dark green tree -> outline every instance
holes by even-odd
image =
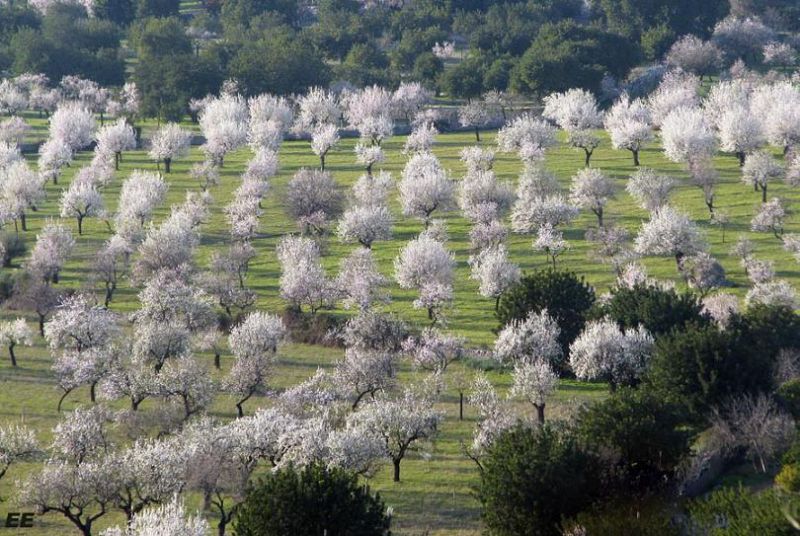
[[[283,95],[305,92],[311,86],[325,86],[330,82],[331,74],[319,51],[305,39],[281,34],[245,44],[232,59],[228,67],[228,76],[235,78],[243,84],[249,94],[258,94],[266,92]]]
[[[650,389],[664,401],[682,407],[688,422],[702,424],[711,408],[721,406],[731,397],[743,394],[752,394],[772,391],[774,357],[760,347],[761,341],[755,340],[741,329],[729,328],[723,331],[712,325],[699,326],[690,324],[681,330],[677,330],[657,338],[654,350],[642,389]]]
[[[560,23],[543,25],[532,44],[520,59],[512,76],[512,88],[521,93],[533,95],[544,95],[556,91],[563,91],[576,87],[598,92],[602,78],[608,73],[616,77],[623,77],[639,60],[639,48],[636,43],[615,34],[593,27],[579,25],[572,21],[565,21]]]
[[[446,70],[445,70],[442,76],[440,85],[443,92],[452,98],[463,98],[470,99],[478,97],[482,94],[484,89],[483,85],[484,69],[483,63],[478,58],[469,58]]]
[[[615,481],[618,492],[627,495],[658,488],[670,479],[677,465],[689,455],[689,434],[682,426],[682,420],[678,407],[643,390],[624,388],[613,393],[610,398],[590,406],[581,412],[578,418],[577,431],[582,445],[597,452],[600,457],[606,461],[611,480]]]
[[[320,464],[314,464],[301,469],[286,467],[269,474],[252,486],[237,513],[234,523],[234,531],[237,536],[283,536],[291,534],[309,536],[382,536],[388,534],[391,519],[386,515],[386,507],[379,494],[372,494],[367,486],[359,483],[357,477],[337,468],[328,468]]]
[[[482,507],[482,518],[491,534],[499,536],[553,536],[561,534],[560,525],[562,519],[572,516],[583,510],[598,496],[600,490],[598,469],[595,458],[579,449],[576,439],[567,431],[546,424],[533,429],[519,425],[501,434],[488,449],[486,455],[481,459],[482,469],[477,495]]]
[[[656,286],[640,284],[633,287],[617,287],[612,290],[610,299],[598,308],[597,317],[608,316],[624,328],[633,328],[639,325],[643,326],[654,335],[660,335],[668,333],[674,329],[684,329],[688,323],[706,324],[710,321],[702,312],[702,307],[695,295],[688,293],[678,293],[672,289],[664,289]]]

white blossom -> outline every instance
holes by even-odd
[[[562,350],[558,340],[561,330],[556,320],[548,314],[548,310],[544,309],[540,313],[530,312],[524,320],[513,320],[500,331],[494,345],[494,358],[503,363],[522,363],[531,364],[541,361],[554,364],[558,363],[562,358]]]

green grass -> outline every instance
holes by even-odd
[[[457,420],[457,393],[449,387],[440,405],[447,414],[438,440],[426,456],[415,455],[402,463],[403,482],[392,484],[389,466],[383,469],[369,482],[394,508],[397,534],[476,535],[480,533],[479,510],[471,491],[478,478],[475,465],[460,454],[460,441],[470,441],[475,421],[474,410],[467,408],[465,421]],[[740,182],[736,158],[722,154],[714,161],[724,180],[717,192],[717,207],[730,213],[732,221],[723,244],[720,230],[710,225],[701,192],[690,185],[680,166],[667,161],[655,144],[641,153],[641,164],[675,176],[681,181],[672,202],[693,217],[707,234],[711,253],[721,261],[732,283],[730,291],[743,296],[749,285],[742,269],[728,251],[740,233],[754,240],[757,258],[774,260],[778,277],[800,282],[797,264],[772,234],[749,233],[749,224],[761,197]],[[55,407],[60,394],[50,371],[51,359],[40,339],[33,348],[19,349],[19,369],[11,369],[4,352],[0,361],[0,423],[24,420],[47,442],[58,419]],[[281,170],[264,205],[261,234],[254,242],[257,253],[247,283],[258,293],[258,309],[277,312],[285,307],[278,290],[279,267],[274,249],[281,236],[298,229],[285,214],[284,200],[287,182],[299,168],[319,165],[306,141],[286,141],[281,152]],[[491,345],[494,335],[493,301],[477,295],[477,283],[469,279],[469,223],[455,213],[435,215],[447,219],[450,249],[456,254],[457,266],[454,308],[448,313],[448,329],[467,337],[472,346]],[[229,236],[222,211],[238,182],[250,152],[242,149],[226,158],[221,184],[211,190],[215,200],[211,220],[204,225],[196,262],[204,268],[212,252],[224,248]],[[613,151],[606,138],[591,162],[614,178],[620,192],[606,209],[607,220],[635,232],[647,216],[624,191],[625,180],[634,170],[629,152]],[[583,232],[596,221],[592,214],[582,214],[564,231],[573,248],[558,259],[560,266],[576,271],[603,293],[614,281],[610,268],[593,260]],[[341,351],[291,344],[282,351],[273,386],[278,389],[293,385],[312,374],[318,366],[329,367]],[[84,287],[91,256],[110,235],[103,221],[87,220],[73,257],[63,272],[59,287]],[[381,271],[391,277],[393,260],[404,243],[421,231],[422,223],[401,217],[396,199],[391,206],[398,218],[393,241],[375,244],[374,251]],[[92,157],[85,152],[56,185],[49,184],[47,200],[38,212],[29,214],[29,231],[23,233],[29,246],[47,219],[57,217],[59,196],[75,172]],[[183,201],[186,191],[199,189],[187,172],[203,156],[195,147],[188,158],[174,162],[167,202],[155,213],[157,223],[169,213],[169,206]],[[575,402],[603,398],[606,389],[601,385],[565,381],[549,411],[552,416],[568,411]],[[363,171],[352,162],[355,140],[344,140],[327,160],[328,168],[343,187],[348,188]],[[471,132],[441,135],[434,151],[457,179],[464,173],[458,156],[462,147],[476,143]],[[114,211],[123,179],[134,169],[156,169],[143,150],[125,153],[119,174],[103,193],[109,210]],[[565,146],[549,151],[546,163],[567,189],[571,175],[583,165],[583,154]],[[532,236],[510,235],[508,243],[511,258],[527,271],[546,267],[547,259],[531,249]],[[425,314],[410,307],[416,294],[392,286],[390,309],[418,326],[428,323]],[[406,159],[400,152],[404,141],[399,137],[386,141],[387,161],[382,168],[398,176]],[[342,258],[354,248],[330,237],[325,245],[325,267],[333,274]],[[672,258],[645,260],[651,276],[672,280],[682,287]],[[137,289],[124,282],[116,294],[111,309],[125,314],[135,310]],[[495,169],[500,178],[515,182],[521,166],[515,155],[498,154]],[[29,536],[71,532],[59,516],[49,515],[39,519],[37,529],[26,532]],[[13,467],[0,483],[0,497],[14,498],[14,481],[35,468],[34,463]],[[210,412],[224,420],[235,416],[230,398],[220,395]],[[799,193],[783,184],[770,185],[770,193],[796,203]],[[67,410],[88,402],[86,389],[73,392],[64,403]],[[31,139],[46,136],[46,121],[32,115],[27,118],[34,126]],[[494,371],[489,376],[503,393],[508,389],[509,375]],[[482,145],[493,148],[494,133],[485,133]],[[416,374],[405,364],[400,372],[404,381]],[[2,309],[0,317],[10,318],[20,313]],[[789,222],[787,233],[800,230],[794,220]],[[259,400],[247,404],[249,412],[266,400]],[[230,356],[223,356],[223,372],[230,364]],[[190,508],[200,505],[195,497],[190,497]],[[145,137],[154,124],[145,123]],[[116,514],[106,521],[121,522]],[[202,356],[210,367],[211,356]],[[68,222],[77,233],[76,222]]]

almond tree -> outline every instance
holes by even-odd
[[[585,166],[588,167],[594,150],[599,146],[600,140],[591,130],[601,127],[603,122],[603,114],[599,111],[597,102],[593,94],[583,89],[574,88],[562,93],[553,93],[544,98],[544,105],[543,116],[554,122],[563,130],[567,132],[568,142],[572,147],[583,150],[585,154]]]
[[[514,119],[497,132],[497,141],[499,149],[504,152],[517,152],[522,159],[540,158],[548,148],[556,145],[556,129],[546,121],[536,118],[528,113]]]
[[[208,102],[199,116],[199,123],[206,140],[202,148],[211,162],[220,167],[224,164],[225,155],[245,144],[247,137],[247,131],[248,111],[246,102],[241,96],[223,95]]]
[[[254,312],[247,316],[242,323],[233,328],[229,337],[228,343],[235,360],[230,372],[223,383],[223,389],[237,397],[236,406],[239,418],[243,416],[243,404],[255,394],[265,394],[267,378],[274,366],[275,355],[279,346],[286,337],[286,329],[279,317],[261,312]]]
[[[148,154],[151,159],[155,160],[160,170],[160,164],[163,160],[166,173],[170,173],[172,161],[189,153],[188,152],[192,136],[192,132],[182,129],[177,123],[167,123],[159,128],[153,135],[151,141],[151,146]]]
[[[674,70],[665,72],[658,86],[647,98],[647,103],[653,122],[654,126],[662,128],[667,117],[681,109],[696,109],[700,103],[699,95],[700,81],[698,77],[683,71]]]
[[[436,157],[429,153],[415,155],[407,162],[402,174],[402,178],[398,186],[404,215],[419,218],[425,223],[425,228],[429,226],[433,212],[437,210],[447,210],[453,205],[454,185]]]
[[[341,261],[339,273],[336,280],[336,285],[344,300],[344,308],[357,307],[362,311],[369,309],[374,303],[388,303],[389,295],[385,291],[385,286],[389,280],[379,272],[371,250],[364,248],[357,248]]]
[[[744,166],[747,156],[763,146],[765,142],[761,120],[750,110],[749,106],[735,105],[724,110],[717,123],[717,127],[720,144],[720,148],[724,151],[732,153],[738,158],[740,167]]]
[[[313,315],[321,308],[329,306],[336,300],[336,291],[334,283],[328,278],[321,264],[319,248],[315,242],[309,238],[288,236],[282,239],[277,248],[278,259],[281,265],[281,273],[280,282],[281,296],[300,310],[304,304],[308,306]]]
[[[632,153],[634,166],[639,166],[639,151],[653,138],[651,116],[644,103],[639,99],[631,100],[627,94],[623,94],[607,113],[605,120],[605,126],[611,138],[612,146],[616,149],[627,149]]]
[[[411,133],[407,137],[403,149],[403,154],[429,153],[432,147],[436,142],[436,138],[440,133],[431,122],[424,121],[415,126]]]
[[[563,352],[558,340],[561,330],[556,320],[549,315],[546,308],[539,313],[530,312],[524,320],[513,320],[500,331],[494,345],[493,357],[502,364],[531,364],[542,361],[555,365],[559,363],[563,356]]]
[[[58,283],[61,270],[71,255],[75,245],[75,241],[70,231],[63,225],[48,221],[37,236],[37,240],[28,260],[25,265],[27,270],[39,277],[46,282]]]
[[[89,146],[94,139],[96,124],[93,113],[78,102],[63,102],[50,117],[49,134],[50,139],[59,140],[68,146],[73,153]]]
[[[17,362],[14,349],[17,345],[33,346],[33,335],[24,318],[18,318],[13,321],[0,322],[0,345],[7,347],[9,352],[11,363],[13,367],[17,367]],[[0,478],[3,476],[0,473]]]
[[[666,60],[669,65],[698,75],[702,81],[703,76],[713,74],[719,67],[721,63],[721,52],[713,42],[705,41],[694,35],[687,34],[683,36],[674,43],[667,53]]]
[[[23,425],[4,425],[0,430],[0,480],[6,474],[11,465],[21,462],[29,461],[35,459],[41,452],[39,444],[34,431]]]
[[[250,98],[248,102],[249,113],[248,134],[248,142],[252,150],[257,151],[261,149],[277,150],[279,147],[285,133],[291,128],[294,118],[294,112],[291,104],[286,98],[265,94]]]
[[[474,100],[465,104],[459,108],[458,113],[459,124],[463,127],[468,127],[473,129],[476,137],[476,142],[480,143],[480,129],[490,123],[492,119],[489,113],[489,109],[483,101]]]
[[[776,238],[780,239],[783,234],[785,221],[787,216],[787,210],[783,201],[779,198],[775,197],[760,206],[758,212],[751,221],[751,230],[759,232],[772,232]]]
[[[626,186],[626,190],[639,204],[644,209],[651,213],[656,212],[668,203],[670,195],[676,186],[676,182],[670,177],[658,174],[652,168],[641,168],[631,175]]]
[[[314,154],[318,156],[320,160],[320,170],[325,171],[325,160],[328,153],[339,143],[340,139],[338,128],[335,124],[323,124],[314,128],[311,134],[311,147]]]
[[[64,393],[58,405],[59,410],[63,401],[69,393],[81,384],[89,383],[92,403],[96,398],[95,388],[104,375],[113,355],[113,345],[120,332],[116,315],[107,309],[96,305],[87,295],[78,294],[64,299],[45,326],[45,338],[51,350],[55,355],[54,369],[59,377]]]
[[[392,106],[392,94],[380,86],[374,85],[350,93],[345,98],[346,109],[344,114],[349,127],[356,129],[359,133],[362,142],[380,146],[384,139],[388,138],[393,133]]]
[[[705,245],[699,230],[686,214],[679,212],[668,206],[664,206],[661,210],[653,214],[649,222],[644,223],[635,241],[637,252],[642,255],[672,256],[675,258],[678,270],[682,272],[682,263],[684,258],[704,250]]]
[[[379,391],[388,390],[396,384],[396,367],[398,356],[392,352],[370,350],[358,347],[352,347],[345,350],[344,358],[335,363],[334,380],[348,400],[352,400],[351,408],[353,411],[357,410],[361,402],[369,395],[374,401],[376,395]]]
[[[96,136],[97,144],[96,151],[100,154],[113,155],[115,169],[119,170],[119,164],[122,159],[122,152],[128,150],[132,150],[136,148],[136,137],[133,128],[124,119],[120,119],[114,123],[105,126],[100,129]]]
[[[411,357],[412,366],[434,372],[444,372],[450,364],[462,358],[465,353],[465,339],[457,336],[447,334],[435,328],[428,327],[424,329],[418,337],[409,337],[403,343],[403,352]]]
[[[206,536],[210,528],[208,522],[199,515],[191,516],[186,513],[183,502],[176,493],[170,502],[162,505],[155,505],[141,510],[131,517],[128,526],[124,529],[115,526],[103,532],[104,536],[145,536],[153,534],[169,534],[173,536]]]
[[[545,410],[547,399],[554,393],[558,386],[558,375],[547,361],[538,361],[534,363],[525,363],[516,365],[513,374],[513,384],[510,392],[510,396],[521,398],[533,405],[537,412],[537,419],[540,424],[545,423]]]
[[[421,297],[433,298],[437,296],[446,296],[447,289],[452,289],[454,274],[455,262],[454,255],[448,251],[442,243],[421,234],[419,237],[408,242],[394,262],[395,278],[401,288],[419,290]],[[427,304],[429,320],[436,321],[436,308],[442,304],[433,299],[425,305],[424,300],[417,300],[414,306],[421,308]],[[444,293],[436,294],[443,289]],[[426,297],[426,292],[431,293]]]
[[[288,186],[287,201],[289,214],[296,220],[304,233],[310,231],[317,234],[323,233],[330,221],[334,220],[341,212],[343,199],[337,183],[329,172],[316,170],[300,169],[289,182]]]
[[[62,218],[71,217],[75,217],[77,220],[79,235],[82,235],[82,230],[83,220],[87,217],[97,217],[105,213],[105,208],[103,198],[94,185],[83,181],[73,180],[68,189],[63,192],[60,203],[61,209],[60,214]]]
[[[596,169],[585,168],[581,170],[574,176],[570,190],[570,200],[575,206],[591,210],[598,217],[598,226],[603,227],[603,214],[604,208],[608,201],[614,197],[614,189],[613,184],[608,177],[600,171]]]
[[[756,151],[748,156],[742,168],[742,180],[745,184],[752,185],[755,191],[761,190],[762,196],[762,203],[767,203],[767,192],[770,181],[781,178],[784,174],[783,168],[777,160],[767,153],[763,151]]]
[[[484,249],[470,259],[471,269],[471,278],[479,282],[479,295],[488,298],[494,298],[496,312],[499,307],[499,299],[503,292],[518,282],[521,276],[521,272],[518,266],[509,260],[506,247],[501,244],[496,246]]]
[[[67,143],[60,139],[50,139],[40,146],[39,151],[38,169],[44,180],[52,178],[53,184],[57,184],[58,178],[63,168],[70,165],[74,158],[72,150]]]
[[[4,169],[0,170],[0,212],[6,213],[14,222],[15,228],[18,232],[17,222],[19,221],[23,231],[27,231],[26,214],[27,210],[36,210],[38,206],[45,198],[44,181],[38,174],[30,169],[25,161],[18,161],[12,163]]]
[[[345,211],[339,223],[337,232],[342,242],[349,243],[356,242],[370,250],[373,242],[390,240],[392,235],[393,218],[387,206],[377,205],[357,206]]]
[[[419,393],[408,387],[401,395],[395,398],[380,398],[367,404],[361,409],[348,417],[348,423],[363,427],[383,441],[388,455],[392,461],[394,468],[393,481],[400,482],[400,466],[407,453],[416,447],[419,441],[434,439],[443,416],[433,408],[435,397],[429,393]]]
[[[661,126],[662,143],[667,158],[674,162],[684,163],[692,159],[709,159],[714,153],[716,149],[715,136],[701,109],[697,108],[680,107],[674,110],[665,117]]]
[[[653,337],[641,326],[623,331],[610,318],[589,322],[575,341],[571,344],[569,355],[570,366],[578,378],[586,380],[603,379],[608,381],[612,390],[621,385],[629,385],[635,383],[644,371],[651,353],[654,342]]]
[[[150,220],[155,209],[164,201],[168,187],[161,175],[157,173],[135,170],[130,175],[122,184],[118,205],[118,211],[116,217],[117,227],[122,226],[128,220],[132,220],[143,226]]]

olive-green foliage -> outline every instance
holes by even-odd
[[[581,278],[571,272],[548,270],[537,271],[524,275],[518,284],[514,285],[501,295],[496,315],[502,327],[512,320],[520,320],[526,318],[529,312],[541,312],[544,308],[557,321],[561,329],[559,340],[565,355],[570,345],[583,329],[588,313],[595,301],[595,290]]]
[[[714,491],[706,498],[696,500],[689,504],[690,521],[702,534],[726,536],[750,536],[756,534],[775,536],[796,534],[796,530],[791,525],[784,512],[787,508],[796,510],[800,499],[792,495],[781,495],[771,489],[757,494],[740,486],[736,488],[730,487]]]
[[[594,536],[617,536],[625,534],[640,536],[677,536],[682,534],[672,521],[673,512],[660,496],[653,496],[626,500],[614,500],[580,513],[565,525],[569,528],[576,529],[580,527],[588,534]]]
[[[300,470],[290,467],[280,469],[259,480],[249,491],[237,514],[234,524],[236,536],[283,536],[291,534],[313,536],[381,536],[387,533],[391,520],[379,495],[371,493],[368,486],[360,484],[357,477],[339,468],[328,468],[319,464],[313,464]]]
[[[482,519],[492,535],[500,536],[532,536],[560,534],[561,521],[578,513],[588,506],[599,492],[599,473],[594,457],[580,450],[576,440],[569,431],[548,425],[533,429],[520,425],[501,434],[492,445],[481,462],[483,467],[477,499],[482,503]]]
[[[668,333],[674,329],[683,330],[689,322],[704,325],[708,323],[707,317],[702,314],[702,306],[695,295],[688,292],[678,293],[672,289],[665,289],[650,285],[637,285],[633,288],[617,287],[612,291],[610,299],[598,308],[597,316],[608,316],[624,328],[633,328],[641,325],[655,336]]]
[[[582,444],[595,451],[610,464],[607,468],[611,480],[620,494],[637,494],[644,490],[657,488],[671,477],[677,465],[688,456],[690,435],[682,426],[682,417],[677,406],[664,401],[644,390],[626,388],[615,392],[606,400],[588,407],[578,416],[577,432]]]

